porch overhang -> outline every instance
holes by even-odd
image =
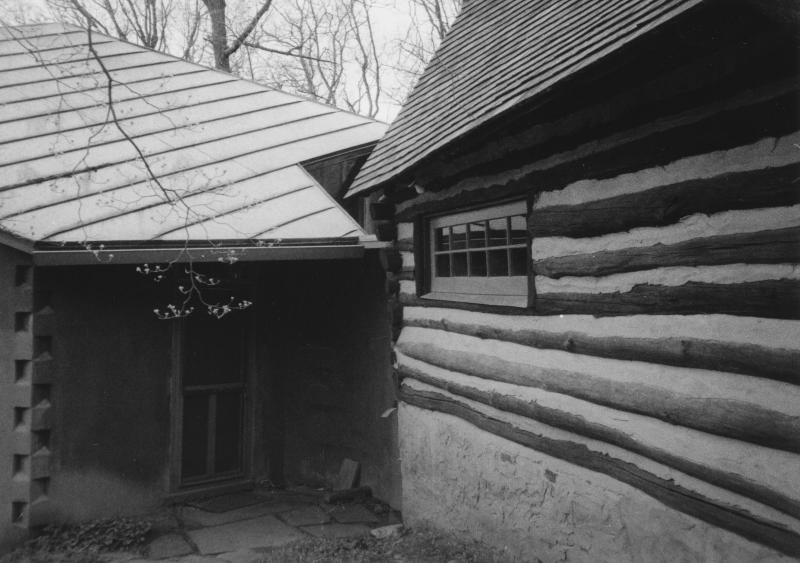
[[[140,243],[103,242],[58,244],[50,243],[36,243],[31,253],[35,266],[100,265],[107,264],[176,263],[194,262],[199,263],[214,263],[346,259],[357,259],[362,257],[366,250],[385,248],[388,243],[351,237],[347,239],[274,241],[226,241],[179,244],[158,242]]]

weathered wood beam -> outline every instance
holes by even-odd
[[[589,449],[586,445],[565,440],[560,440],[532,433],[517,427],[510,423],[490,417],[473,409],[461,402],[437,393],[415,390],[404,386],[400,393],[401,400],[416,407],[452,415],[496,436],[568,462],[609,476],[638,489],[674,509],[735,533],[793,557],[800,557],[800,536],[777,523],[763,519],[733,507],[720,505],[709,498],[659,477],[632,464]]]
[[[658,338],[613,333],[612,329],[608,328],[608,334],[594,334],[574,329],[554,330],[533,327],[527,328],[515,328],[498,326],[489,318],[454,319],[452,315],[437,317],[413,313],[407,310],[404,326],[436,329],[484,339],[490,339],[519,344],[536,348],[558,350],[597,357],[727,372],[749,375],[800,385],[800,350],[777,347],[771,348],[759,344],[717,340],[686,335],[676,336],[668,335]],[[583,321],[587,323],[598,320],[592,318]]]
[[[795,410],[765,404],[756,394],[757,390],[770,383],[756,380],[742,381],[743,376],[726,376],[719,373],[687,372],[682,369],[643,364],[626,365],[621,361],[570,356],[560,352],[527,350],[519,346],[495,341],[481,342],[469,337],[443,339],[441,333],[416,329],[415,334],[405,330],[397,344],[398,351],[409,357],[437,367],[487,380],[540,389],[565,395],[618,410],[639,414],[716,435],[800,454],[800,421]],[[772,384],[790,395],[797,394],[797,390],[781,384]],[[713,389],[727,384],[734,386],[732,391]]]
[[[652,443],[647,443],[622,429],[590,420],[579,413],[568,412],[543,405],[536,401],[529,401],[507,394],[480,389],[474,386],[448,381],[418,367],[401,363],[400,372],[402,376],[409,377],[459,396],[560,429],[617,446],[673,468],[711,484],[737,493],[779,510],[796,518],[800,518],[800,502],[775,489],[753,481],[744,476],[733,473],[677,455]]]
[[[763,264],[800,263],[800,227],[783,229],[705,237],[669,245],[658,244],[650,246],[628,248],[619,250],[554,257],[533,261],[534,274],[555,278],[566,276],[602,276],[625,272],[672,266],[690,266],[747,263]]]
[[[529,229],[533,237],[559,236],[586,237],[630,230],[636,227],[669,225],[688,215],[699,213],[709,214],[729,210],[788,206],[800,203],[800,191],[796,182],[800,176],[800,164],[792,164],[772,169],[725,174],[712,178],[684,181],[644,191],[625,194],[605,199],[572,205],[557,205],[533,210],[529,218]]]
[[[722,284],[698,282],[689,282],[680,286],[666,286],[641,284],[624,293],[570,293],[538,292],[534,310],[539,314],[549,315],[560,314],[588,314],[598,316],[611,316],[641,314],[724,314],[783,319],[800,319],[800,280],[767,280],[747,283]]]

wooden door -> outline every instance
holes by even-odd
[[[181,430],[180,483],[186,485],[238,477],[245,473],[244,461],[246,382],[246,349],[245,314],[234,313],[219,319],[203,314],[190,315],[184,322],[180,420]]]

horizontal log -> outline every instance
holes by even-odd
[[[666,286],[643,284],[634,286],[631,290],[623,293],[574,293],[536,292],[535,313],[544,315],[567,314],[586,314],[598,316],[610,316],[644,314],[724,314],[783,319],[800,319],[800,280],[766,280],[746,283],[724,284],[691,282],[678,286]]]
[[[701,153],[689,153],[662,166],[644,168],[619,175],[579,180],[560,189],[554,188],[541,193],[534,205],[534,209],[604,200],[612,197],[649,191],[657,188],[694,180],[705,180],[743,172],[755,172],[799,164],[796,145],[800,140],[800,124],[784,136],[765,137],[761,135],[753,142],[711,152]]]
[[[532,317],[523,325],[503,315],[474,314],[430,307],[405,309],[405,326],[443,330],[474,337],[514,343],[541,349],[551,349],[598,357],[744,374],[800,385],[800,338],[798,334],[794,350],[775,339],[770,347],[762,342],[745,341],[741,338],[723,340],[739,327],[744,336],[748,330],[762,336],[773,333],[763,326],[764,322],[781,323],[787,322],[754,319],[745,326],[733,326],[741,317],[732,317],[721,320],[717,317],[662,317],[644,316],[620,319],[619,323],[608,323],[609,319],[575,316],[574,324],[558,317]],[[792,334],[790,327],[776,326],[784,334]],[[647,330],[654,326],[661,334],[651,336]],[[671,320],[667,328],[662,326],[661,320]],[[702,326],[705,331],[697,330],[696,326]],[[795,326],[794,334],[800,332]]]
[[[800,264],[758,264],[736,263],[723,265],[662,267],[597,277],[585,276],[554,279],[543,276],[535,276],[537,292],[542,294],[555,293],[580,293],[584,294],[607,293],[625,293],[640,285],[648,285],[666,287],[675,287],[684,285],[690,282],[726,285],[778,280],[789,280],[800,281]]]
[[[399,251],[412,252],[414,251],[414,238],[408,238],[406,239],[400,239],[395,242],[395,246]]]
[[[400,393],[401,400],[408,404],[424,409],[440,412],[457,417],[489,433],[545,454],[609,476],[638,489],[674,509],[794,557],[800,557],[800,536],[777,523],[758,518],[742,510],[718,504],[709,498],[661,478],[632,464],[589,449],[586,445],[565,440],[555,439],[532,433],[507,422],[492,418],[459,401],[451,399],[441,394],[411,389],[404,385]]]
[[[800,205],[739,210],[729,210],[709,215],[700,213],[684,217],[678,222],[666,226],[640,227],[626,231],[591,237],[578,238],[566,237],[539,237],[532,240],[532,260],[541,260],[555,257],[597,253],[603,251],[614,251],[658,245],[673,245],[707,237],[728,235],[751,234],[766,231],[800,227]]]
[[[800,227],[748,233],[705,237],[670,245],[657,244],[652,246],[636,247],[610,251],[555,257],[532,261],[535,274],[555,278],[566,276],[601,276],[660,267],[681,266],[716,265],[742,263],[769,264],[790,263],[800,263]]]
[[[423,329],[405,329],[396,346],[398,351],[410,357],[444,369],[492,381],[540,389],[569,396],[599,405],[646,416],[716,435],[800,454],[800,419],[796,406],[798,390],[783,384],[773,384],[774,388],[764,388],[765,383],[726,374],[697,372],[638,363],[629,365],[619,361],[588,358],[552,351],[540,351],[498,341],[485,341]],[[761,399],[762,395],[777,403]]]
[[[800,203],[800,192],[797,188],[796,180],[800,174],[800,164],[794,163],[780,168],[734,173],[706,179],[684,181],[669,185],[586,203],[557,205],[533,210],[529,217],[529,229],[532,237],[560,236],[585,237],[625,231],[638,227],[669,225],[688,215],[699,213],[710,214],[729,210],[789,206]]]
[[[772,136],[783,136],[797,131],[797,121],[785,117],[796,104],[798,81],[787,81],[737,95],[728,100],[653,121],[632,129],[617,132],[601,138],[594,137],[588,142],[569,150],[532,159],[531,153],[524,151],[519,162],[505,162],[502,172],[471,177],[441,191],[431,191],[398,204],[396,219],[407,221],[424,214],[450,211],[456,206],[470,205],[528,194],[538,186],[556,187],[568,185],[586,178],[611,177],[655,166],[663,166],[687,155],[729,150],[764,138],[766,132]],[[738,120],[742,125],[732,136],[730,126],[731,120]],[[747,114],[748,123],[741,119],[742,112]]]
[[[795,518],[800,518],[800,502],[765,484],[754,482],[752,475],[747,476],[731,472],[715,466],[712,460],[705,464],[657,446],[671,443],[668,429],[660,442],[646,441],[630,428],[618,423],[621,429],[598,421],[598,415],[592,416],[591,410],[582,412],[574,404],[571,411],[548,406],[543,399],[533,400],[516,396],[513,386],[507,386],[504,393],[446,379],[440,375],[444,370],[431,369],[422,362],[403,362],[400,366],[400,374],[404,377],[409,377],[451,393],[494,408],[540,422],[546,425],[622,448],[677,470],[708,483],[731,491],[781,511]],[[681,430],[673,429],[672,434]]]
[[[398,280],[405,281],[414,281],[415,279],[415,271],[413,270],[403,270],[397,276]]]
[[[446,307],[461,310],[490,313],[495,313],[513,315],[520,315],[531,314],[531,310],[520,307],[501,305],[489,305],[477,303],[473,303],[441,300],[442,299],[430,299],[418,297],[413,293],[402,291],[402,284],[401,286],[400,301],[404,306],[415,307]]]
[[[428,181],[449,182],[476,171],[484,171],[495,163],[509,158],[513,152],[519,151],[529,155],[540,151],[543,145],[575,144],[578,139],[597,138],[599,132],[623,128],[630,128],[643,123],[651,123],[666,114],[697,106],[698,92],[710,87],[715,87],[713,100],[719,98],[718,92],[730,93],[743,90],[736,85],[744,75],[749,78],[747,85],[752,84],[752,78],[744,69],[763,56],[775,63],[776,56],[767,55],[774,50],[775,35],[768,38],[762,36],[752,42],[738,42],[699,59],[696,48],[690,64],[653,73],[653,65],[649,65],[644,75],[626,73],[621,82],[613,80],[615,86],[608,96],[597,96],[583,88],[573,89],[555,96],[560,100],[555,111],[552,102],[537,118],[521,108],[523,119],[511,117],[509,123],[486,128],[478,135],[464,143],[464,149],[452,151],[444,158],[420,165],[421,183],[428,186]],[[719,90],[720,82],[726,82],[726,88]]]

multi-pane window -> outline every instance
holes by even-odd
[[[524,201],[434,218],[430,221],[431,291],[435,297],[466,301],[495,302],[506,304],[524,304],[527,293],[527,268],[528,260],[525,206]]]
[[[526,256],[526,232],[524,215],[509,216],[437,228],[434,231],[434,251],[435,273],[436,277],[493,277],[527,275]]]

